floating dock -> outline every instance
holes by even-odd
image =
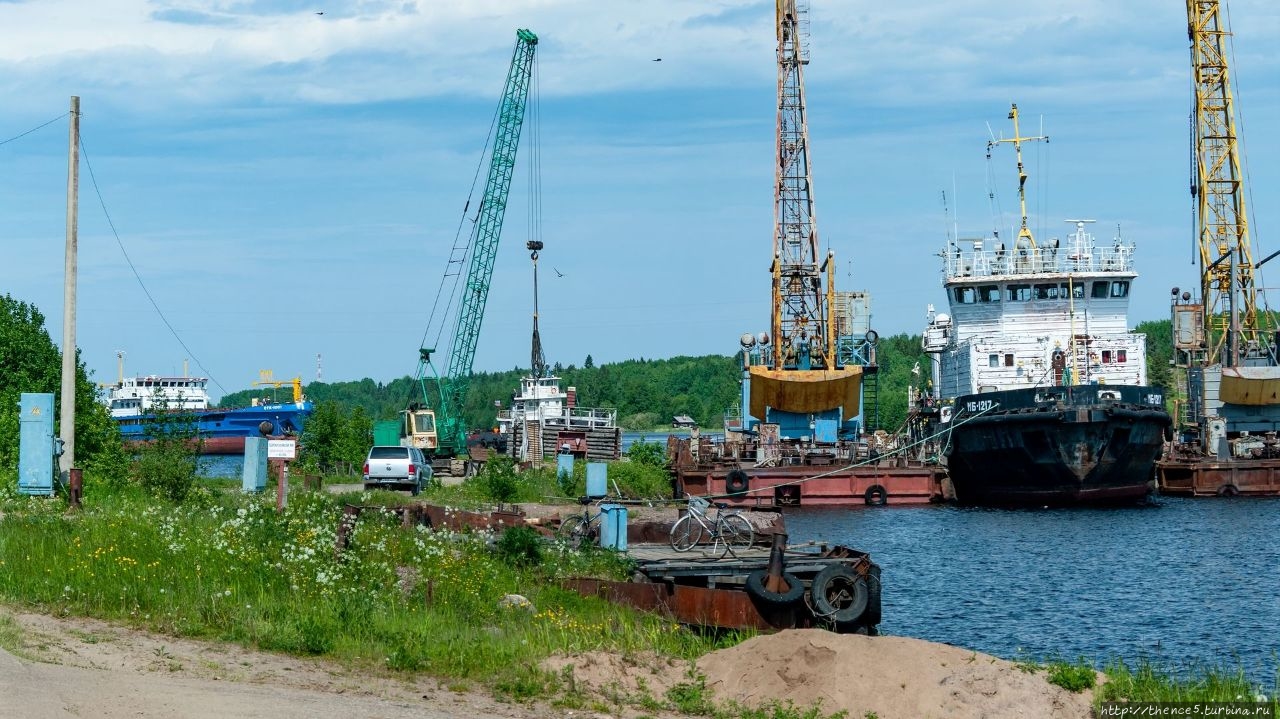
[[[855,449],[835,446],[818,451],[763,457],[757,448],[742,446],[728,448],[705,439],[687,439],[673,436],[667,439],[675,496],[710,496],[737,508],[826,507],[938,503],[948,499],[945,467],[899,456],[876,459],[868,456],[859,457]]]

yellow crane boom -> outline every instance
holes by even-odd
[[[1201,295],[1203,299],[1208,347],[1207,363],[1237,366],[1246,348],[1269,344],[1259,328],[1253,258],[1251,253],[1245,204],[1244,181],[1238,146],[1228,58],[1229,28],[1223,24],[1219,0],[1187,0],[1188,28],[1191,50],[1194,105],[1192,148],[1195,171],[1190,192],[1196,199],[1196,221],[1201,273]]]

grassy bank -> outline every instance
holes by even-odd
[[[624,579],[631,571],[626,559],[604,551],[577,552],[536,538],[532,533],[438,532],[403,527],[391,511],[365,511],[351,530],[349,550],[334,553],[343,503],[409,499],[403,495],[335,495],[295,491],[285,512],[275,512],[273,495],[245,496],[230,482],[199,486],[178,506],[129,487],[108,491],[94,486],[81,510],[69,513],[63,500],[18,497],[11,479],[0,490],[0,603],[32,608],[42,613],[97,617],[168,634],[225,641],[291,654],[327,656],[358,670],[428,674],[464,686],[481,686],[515,699],[536,698],[576,707],[585,701],[566,675],[541,668],[548,657],[597,650],[620,655],[692,659],[743,638],[735,635],[713,639],[651,616],[558,588],[559,578],[586,575]],[[1095,693],[1098,700],[1159,701],[1252,701],[1261,693],[1274,703],[1276,688],[1251,686],[1242,673],[1209,668],[1174,675],[1152,665],[1106,667],[1107,682]],[[634,708],[756,719],[819,719],[824,713],[779,705],[763,711],[716,706],[696,676],[661,696],[615,698]],[[516,475],[513,501],[543,501],[549,496],[576,496],[582,477],[563,483],[549,472]],[[433,500],[454,506],[486,504],[490,493],[489,476],[457,487],[430,490]],[[1046,672],[1048,681],[1073,690],[1091,689],[1094,675],[1090,665],[1059,663],[1026,669]],[[642,495],[645,479],[619,475],[622,490]],[[532,606],[502,600],[513,593],[526,597]],[[0,618],[0,642],[14,630]]]

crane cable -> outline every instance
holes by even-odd
[[[454,300],[458,295],[458,288],[475,239],[476,224],[473,219],[472,230],[465,245],[461,246],[464,254],[455,260],[455,256],[460,247],[459,242],[478,183],[480,173],[489,163],[490,146],[496,138],[496,128],[502,107],[501,101],[495,109],[482,151],[473,176],[473,180],[456,229],[451,252],[435,296],[430,314],[419,345],[424,347],[438,316],[440,323],[433,342],[437,347],[446,325]],[[446,304],[440,312],[440,300],[450,274],[450,266],[456,262],[460,265],[458,271],[454,276],[454,281],[446,300]]]

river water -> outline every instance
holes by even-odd
[[[1277,657],[1280,645],[1280,499],[1161,499],[1152,507],[1124,509],[994,510],[935,506],[788,510],[786,520],[791,542],[826,541],[867,551],[882,568],[884,633],[909,636],[970,648],[1011,659],[1085,659],[1101,664],[1118,658],[1130,663],[1143,657],[1175,672],[1206,665],[1233,670],[1240,668],[1270,695],[1277,685]]]

